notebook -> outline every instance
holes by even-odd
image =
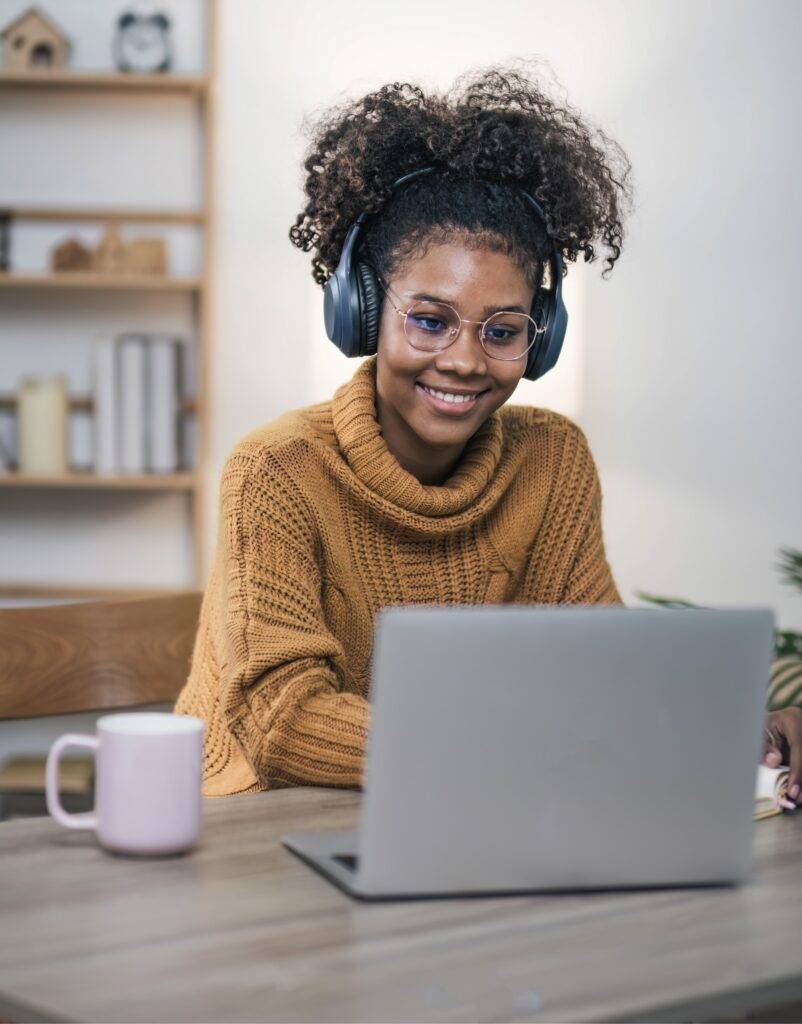
[[[787,797],[788,782],[790,771],[789,766],[782,765],[772,768],[761,763],[758,767],[755,796],[755,821],[779,814],[786,810],[790,811],[797,808]]]

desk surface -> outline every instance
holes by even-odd
[[[116,857],[102,853],[91,833],[64,831],[49,819],[13,820],[0,825],[0,1014],[13,1020],[160,1021],[708,1020],[802,999],[802,812],[756,823],[756,875],[746,887],[692,888],[363,904],[353,902],[279,845],[281,833],[315,827],[347,828],[356,824],[360,795],[331,789],[298,789],[205,800],[202,843],[188,856],[157,860]]]

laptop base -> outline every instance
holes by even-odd
[[[534,895],[543,896],[601,892],[629,892],[671,889],[715,888],[740,885],[739,881],[678,882],[631,885],[597,885],[557,888],[551,887],[495,888],[466,891],[447,891],[404,893],[367,893],[358,889],[358,834],[356,829],[315,831],[281,835],[282,844],[305,863],[350,897],[366,902],[435,899],[466,899]]]

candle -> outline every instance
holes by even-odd
[[[20,382],[18,401],[19,468],[22,473],[51,475],[67,473],[68,468],[68,410],[67,379],[65,375],[23,377]]]

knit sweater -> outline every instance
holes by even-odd
[[[203,598],[189,676],[176,702],[175,712],[197,715],[206,721],[203,794],[213,796],[302,784],[360,787],[370,714],[370,677],[374,616],[384,606],[399,604],[622,604],[603,547],[599,477],[584,432],[564,414],[510,403],[493,412],[470,438],[451,476],[440,486],[425,485],[401,466],[384,441],[376,411],[376,355],[362,361],[349,381],[336,390],[331,400],[289,411],[245,436],[229,453],[222,472],[216,552]]]

